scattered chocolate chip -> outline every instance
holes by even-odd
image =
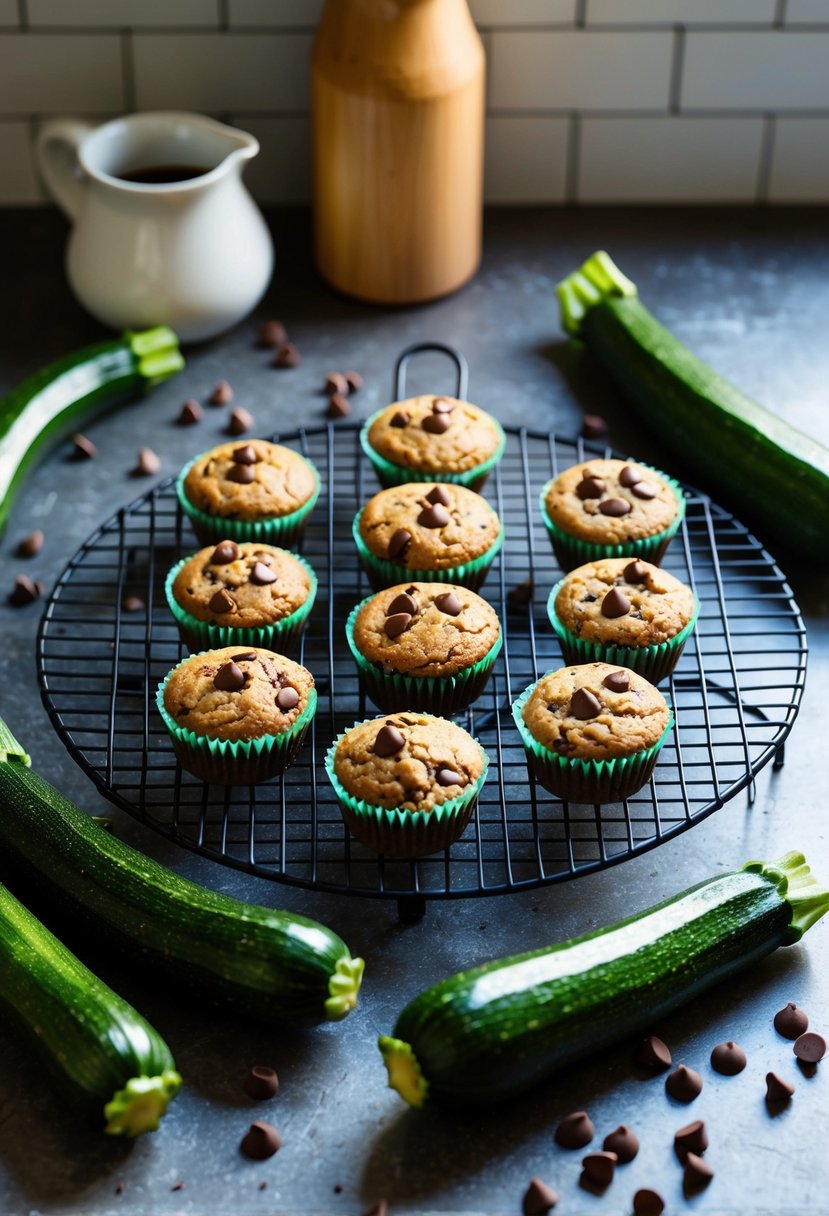
[[[259,462],[259,457],[252,445],[248,443],[239,447],[234,449],[232,453],[232,459],[236,464],[247,465],[252,465]]]
[[[434,601],[437,608],[443,613],[452,617],[457,617],[463,610],[463,605],[455,592],[447,592],[437,596]]]
[[[533,1176],[522,1200],[522,1208],[523,1216],[544,1216],[558,1203],[559,1197],[557,1193],[539,1178]]]
[[[412,617],[417,613],[417,603],[409,593],[404,592],[397,595],[388,606],[386,610],[386,616],[393,616],[399,614],[407,614]]]
[[[277,581],[277,573],[262,561],[256,561],[253,567],[250,576],[250,582],[260,586],[269,585]]]
[[[343,374],[336,372],[331,372],[327,374],[325,381],[325,390],[329,395],[336,394],[343,396],[347,396],[349,388],[346,378]]]
[[[258,1190],[262,1191],[266,1190],[268,1185],[266,1180],[262,1180],[258,1185]]]
[[[621,471],[619,475],[619,481],[622,486],[629,488],[633,486],[642,480],[642,476],[637,469],[627,464]]]
[[[90,440],[80,433],[76,433],[71,440],[74,450],[73,455],[75,459],[91,459],[97,456],[98,450],[95,444]]]
[[[631,610],[631,603],[618,587],[613,587],[607,592],[602,601],[601,608],[601,612],[603,616],[609,619],[616,619],[628,614]]]
[[[565,1149],[576,1149],[584,1147],[592,1140],[595,1133],[595,1128],[587,1113],[583,1111],[578,1111],[568,1115],[559,1123],[554,1136],[555,1142]]]
[[[399,612],[386,616],[384,623],[384,630],[387,636],[391,639],[398,637],[408,629],[413,618],[411,614],[407,612]]]
[[[640,1144],[639,1139],[630,1127],[621,1123],[617,1128],[606,1136],[603,1143],[603,1149],[616,1155],[619,1163],[625,1164],[633,1160],[639,1152]]]
[[[177,1192],[185,1189],[185,1182],[181,1180],[174,1184],[170,1187],[171,1192]]]
[[[284,342],[278,349],[272,365],[280,369],[289,369],[297,367],[301,362],[301,356],[298,349],[294,343],[288,342]]]
[[[451,496],[445,486],[435,485],[425,496],[425,500],[433,504],[439,504],[447,508],[451,503]]]
[[[374,753],[382,758],[397,754],[405,745],[405,738],[399,730],[388,722],[379,731],[375,739]]]
[[[232,388],[228,381],[222,380],[217,383],[209,397],[208,401],[211,406],[223,406],[228,404],[232,401],[234,396]]]
[[[665,1202],[659,1193],[651,1189],[643,1188],[636,1191],[632,1199],[634,1216],[661,1216],[665,1208]]]
[[[510,589],[507,595],[507,600],[510,605],[516,607],[526,606],[532,601],[534,590],[534,581],[530,576],[521,583]]]
[[[744,1051],[738,1044],[729,1040],[715,1046],[711,1053],[711,1066],[718,1073],[728,1076],[737,1075],[746,1067],[746,1055]]]
[[[808,1015],[800,1008],[790,1002],[775,1015],[773,1024],[775,1029],[786,1038],[792,1040],[796,1039],[808,1029],[809,1022]]]
[[[689,1152],[685,1158],[683,1184],[686,1191],[696,1191],[707,1187],[714,1176],[714,1170],[708,1162],[694,1153]]]
[[[450,414],[455,410],[455,404],[451,401],[443,397],[438,397],[433,399],[432,406],[432,412],[436,414]]]
[[[348,389],[352,392],[357,392],[363,387],[364,383],[363,377],[357,372],[353,370],[347,370],[344,374]]]
[[[446,526],[450,521],[450,515],[444,506],[440,503],[435,503],[421,510],[417,520],[418,524],[424,527],[431,529],[440,528]]]
[[[797,1059],[805,1063],[816,1064],[822,1060],[826,1051],[826,1042],[822,1035],[812,1032],[807,1032],[800,1035],[794,1043],[793,1050]]]
[[[269,320],[260,325],[258,331],[258,345],[263,348],[279,348],[287,341],[287,333],[283,324],[278,320]]]
[[[25,575],[16,575],[14,588],[8,597],[8,602],[13,606],[24,606],[35,602],[43,593],[43,587],[41,583],[34,581]]]
[[[639,560],[634,560],[624,567],[623,573],[625,580],[631,584],[644,582],[647,576],[647,568],[643,562]]]
[[[671,1052],[663,1040],[655,1036],[651,1035],[644,1038],[635,1053],[634,1059],[637,1064],[655,1071],[663,1071],[671,1066],[672,1062]]]
[[[619,670],[608,674],[603,681],[603,686],[612,691],[619,693],[628,691],[630,687],[630,680],[629,673],[624,670]]]
[[[244,662],[255,661],[258,657],[255,651],[246,651],[232,656],[233,662]]]
[[[161,459],[151,448],[145,447],[139,450],[137,463],[133,472],[136,476],[154,475],[158,473],[161,467]]]
[[[412,534],[404,528],[400,528],[395,531],[389,540],[387,552],[389,559],[394,560],[404,560],[406,551],[412,540]]]
[[[571,698],[570,711],[573,716],[581,720],[586,720],[596,717],[602,710],[601,704],[597,697],[587,689],[578,687]]]
[[[652,500],[659,494],[659,487],[652,482],[641,481],[632,487],[632,491],[633,495],[643,500]]]
[[[599,509],[602,514],[612,517],[621,517],[630,512],[632,508],[630,503],[623,499],[617,498],[610,498],[600,502]]]
[[[143,611],[145,608],[145,602],[140,596],[129,594],[122,599],[122,609],[127,612],[131,613]]]
[[[689,1103],[697,1097],[703,1088],[703,1082],[701,1076],[694,1070],[680,1064],[667,1078],[665,1083],[667,1093],[678,1102]]]
[[[242,407],[232,409],[227,426],[227,432],[232,435],[241,435],[252,429],[254,425],[254,421],[253,417],[249,411]]]
[[[422,422],[422,429],[428,433],[438,435],[445,433],[453,423],[450,414],[440,413],[432,413],[425,416]]]
[[[114,1189],[114,1193],[117,1195],[123,1194],[125,1190],[125,1185],[123,1182],[119,1182]]]
[[[215,689],[222,691],[235,692],[243,688],[246,682],[245,673],[232,660],[223,664],[216,673],[213,682]]]
[[[232,611],[235,606],[234,601],[228,592],[225,588],[220,588],[214,593],[209,602],[209,608],[213,613],[222,614]]]
[[[276,697],[275,702],[278,708],[284,712],[289,712],[297,706],[299,702],[299,694],[292,686],[286,686],[280,690]]]
[[[348,416],[351,411],[351,406],[345,395],[338,393],[333,393],[330,398],[326,413],[329,418],[334,419],[342,418]]]
[[[204,415],[202,408],[198,401],[194,399],[188,399],[182,406],[179,414],[177,418],[177,424],[182,426],[193,425],[201,421]]]
[[[281,1146],[281,1137],[277,1129],[265,1122],[257,1121],[251,1124],[251,1126],[241,1141],[240,1150],[247,1157],[256,1160],[263,1160],[269,1158],[275,1154]]]
[[[392,427],[400,429],[405,428],[410,420],[410,415],[405,411],[397,411],[391,419],[389,425]]]
[[[435,779],[440,786],[445,787],[465,784],[463,777],[456,771],[448,767],[440,767],[435,774]]]
[[[594,1186],[604,1189],[612,1182],[618,1158],[615,1152],[601,1151],[586,1155],[582,1160],[583,1174],[585,1179]]]
[[[766,1096],[769,1103],[774,1104],[782,1104],[788,1102],[795,1092],[795,1086],[784,1079],[774,1072],[769,1072],[766,1076],[766,1083],[767,1091]]]
[[[343,1186],[339,1183],[335,1183],[332,1188],[333,1192],[336,1194],[340,1194],[343,1190]]]
[[[238,464],[233,464],[226,475],[227,480],[231,481],[237,484],[244,485],[252,484],[256,479],[255,469],[252,465]]]
[[[688,1152],[693,1152],[698,1155],[704,1152],[710,1143],[704,1123],[700,1119],[690,1123],[677,1131],[674,1136],[674,1148],[679,1157],[683,1162]]]
[[[594,414],[585,414],[582,420],[582,435],[586,438],[599,438],[603,436],[607,433],[608,426],[606,421],[602,416]]]
[[[582,480],[576,487],[576,494],[581,500],[594,499],[600,498],[605,491],[606,486],[603,479],[595,476],[585,475]]]
[[[16,550],[17,556],[29,558],[35,556],[42,550],[44,543],[44,534],[41,530],[36,530],[21,540],[18,544]]]
[[[211,564],[228,564],[238,559],[240,555],[240,551],[238,546],[233,540],[224,540],[217,545],[212,554],[210,560]]]

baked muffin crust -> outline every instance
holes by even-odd
[[[288,551],[261,543],[224,541],[201,549],[180,570],[173,583],[173,595],[178,604],[193,617],[207,623],[240,628],[272,624],[291,615],[306,601],[311,589],[310,577],[304,566]],[[224,589],[226,596],[216,595]]]
[[[362,540],[375,556],[399,564],[402,569],[443,570],[467,563],[483,555],[499,537],[502,527],[497,515],[480,495],[462,486],[451,484],[408,483],[381,491],[368,501],[361,514],[359,528]]]
[[[600,559],[577,568],[567,575],[555,599],[555,610],[561,623],[575,636],[597,644],[642,647],[660,644],[678,635],[692,619],[695,606],[692,590],[666,571],[640,559],[624,557]],[[606,601],[607,596],[615,587],[622,598],[617,595]],[[625,602],[630,608],[624,611]]]
[[[184,481],[184,488],[187,498],[192,506],[212,516],[247,521],[286,516],[300,509],[314,494],[317,484],[312,467],[302,456],[285,446],[254,438],[244,443],[237,441],[222,444],[204,453],[195,460]]]
[[[456,398],[427,395],[420,395],[391,404],[375,419],[368,432],[369,442],[376,452],[394,465],[430,474],[465,472],[483,463],[495,454],[501,442],[501,430],[489,414],[472,404]]]
[[[569,535],[597,544],[618,544],[655,536],[667,529],[677,516],[678,506],[674,491],[657,472],[640,465],[620,460],[591,459],[562,471],[549,487],[545,497],[546,510],[552,522]]]

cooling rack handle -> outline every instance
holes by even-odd
[[[401,353],[395,365],[394,378],[394,400],[402,400],[406,394],[407,366],[412,357],[420,353],[435,352],[444,354],[454,363],[456,372],[456,386],[455,397],[463,400],[467,397],[469,373],[467,360],[461,352],[445,344],[434,342],[423,342],[411,345]]]

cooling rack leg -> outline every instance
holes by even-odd
[[[773,771],[776,771],[782,768],[785,762],[785,743],[781,743],[775,750],[773,761]]]
[[[402,896],[397,900],[398,918],[402,924],[416,924],[423,918],[426,908],[426,900],[421,896]]]

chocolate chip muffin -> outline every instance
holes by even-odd
[[[444,396],[422,395],[394,403],[374,414],[365,424],[361,433],[362,446],[374,466],[382,485],[386,487],[407,483],[437,480],[461,484],[473,489],[480,489],[489,473],[503,453],[505,442],[504,432],[499,423],[482,409],[468,402]]]
[[[654,565],[637,558],[607,558],[575,568],[553,588],[548,601],[548,615],[561,645],[565,662],[572,663],[599,660],[631,668],[653,683],[658,683],[673,671],[697,619],[699,604],[692,590],[673,576]]]
[[[417,856],[445,848],[461,835],[471,815],[486,774],[489,759],[476,740],[453,722],[426,714],[411,712],[361,722],[339,736],[326,756],[326,770],[338,796],[344,820],[352,834],[363,843],[388,856]]]
[[[674,720],[670,710],[659,690],[634,671],[605,663],[596,662],[554,670],[527,689],[513,706],[513,715],[526,751],[529,767],[541,784],[563,799],[579,802],[600,803],[620,801],[631,796],[649,779],[658,753]]]
[[[493,608],[473,591],[461,586],[419,582],[397,585],[379,592],[355,607],[346,624],[346,636],[368,695],[380,709],[388,712],[409,709],[452,715],[468,707],[483,692],[502,644],[500,622]]]
[[[177,482],[178,497],[200,540],[205,544],[229,538],[238,542],[247,540],[289,544],[300,536],[319,493],[319,476],[313,465],[298,453],[282,445],[256,439],[243,443],[228,442],[198,456],[184,469]]]
[[[264,649],[231,646],[191,656],[175,666],[158,689],[157,704],[182,767],[206,781],[229,785],[257,783],[285,770],[298,753],[316,706],[316,692],[311,672],[286,657]]]
[[[595,458],[566,469],[544,487],[541,496],[542,514],[558,559],[565,570],[602,557],[641,556],[658,563],[685,515],[685,501],[676,482],[653,469],[621,460]]]
[[[193,651],[232,644],[276,648],[285,653],[293,646],[312,607],[318,583],[312,568],[301,558],[283,549],[254,542],[236,542],[225,539],[216,546],[210,546],[182,560],[169,572],[165,585],[167,602],[177,622],[182,641]]]
[[[372,498],[354,519],[353,536],[373,590],[398,584],[404,576],[420,582],[448,582],[476,590],[482,583],[503,541],[503,529],[497,515],[481,496],[462,486],[447,484],[426,485],[411,483],[381,491]]]

